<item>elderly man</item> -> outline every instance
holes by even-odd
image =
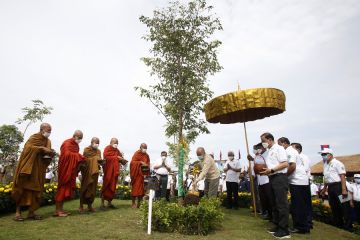
[[[228,155],[228,159],[225,164],[224,169],[225,174],[226,172],[226,176],[225,180],[226,182],[227,200],[227,204],[228,204],[227,208],[232,209],[230,208],[238,209],[238,200],[239,182],[239,178],[241,169],[239,160],[235,159],[234,158],[234,152],[229,150]]]
[[[93,212],[96,210],[92,206],[95,198],[99,173],[99,166],[98,162],[101,158],[101,153],[99,149],[98,150],[99,144],[99,138],[93,136],[90,146],[86,147],[84,151],[83,155],[85,159],[80,166],[81,173],[82,179],[81,177],[80,200],[80,205],[79,212],[82,213],[84,212],[83,204],[87,204],[89,212]]]
[[[142,198],[144,195],[144,176],[146,176],[150,174],[150,158],[148,154],[147,153],[147,144],[143,143],[140,145],[140,149],[135,152],[130,163],[130,172],[132,191],[131,189],[132,203],[132,208],[139,208]],[[137,198],[137,203],[135,203],[135,202]]]
[[[287,196],[288,192],[288,179],[286,174],[287,172],[288,163],[287,154],[284,148],[275,143],[274,138],[272,134],[267,132],[261,135],[261,141],[264,148],[268,149],[268,153],[265,161],[267,166],[260,174],[269,176],[269,180],[272,192],[272,195],[274,204],[272,213],[273,215],[273,223],[276,225],[275,228],[269,230],[269,232],[273,234],[274,237],[281,238],[290,238],[290,234],[288,230],[289,214],[289,209]]]
[[[79,162],[84,160],[84,158],[79,152],[79,145],[83,137],[83,132],[77,129],[74,133],[72,138],[65,140],[61,146],[60,151],[59,163],[58,170],[58,189],[57,193],[55,197],[56,206],[56,210],[54,216],[65,217],[69,215],[69,213],[64,211],[63,206],[64,200],[72,198],[74,196],[74,192],[76,188],[76,178],[78,174],[78,166]]]
[[[336,159],[333,155],[334,155],[333,150],[328,148],[324,148],[320,153],[323,159],[324,165],[324,187],[320,193],[324,196],[327,189],[328,193],[329,202],[332,212],[334,221],[336,225],[350,231],[352,230],[352,224],[351,217],[349,213],[350,204],[350,200],[348,197],[348,193],[346,185],[346,171],[343,163]]]
[[[13,189],[12,192],[12,196],[16,204],[16,214],[14,220],[17,221],[23,221],[24,219],[21,214],[21,206],[29,206],[28,219],[37,220],[42,220],[41,216],[35,214],[35,212],[40,206],[45,178],[46,169],[55,153],[51,148],[51,142],[48,138],[51,133],[51,126],[47,122],[40,125],[40,131],[30,137],[26,143],[22,152],[15,172]]]
[[[111,203],[115,195],[116,187],[120,170],[119,161],[123,160],[123,156],[118,148],[118,138],[112,138],[109,145],[104,149],[104,156],[105,162],[104,169],[103,184],[101,192],[102,192],[101,209],[105,209],[104,200],[108,201],[108,207],[113,209],[117,208]]]
[[[202,147],[198,147],[196,153],[198,157],[199,161],[200,159],[201,172],[196,180],[195,179],[194,185],[196,186],[199,181],[203,179],[205,179],[205,186],[204,193],[209,197],[216,197],[217,195],[218,190],[220,173],[214,160],[210,155],[206,154],[205,149]]]

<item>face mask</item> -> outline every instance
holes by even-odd
[[[44,135],[43,136],[46,138],[47,138],[52,134],[50,132],[46,132],[42,134]]]
[[[355,178],[354,181],[355,183],[360,184],[360,178]]]
[[[142,151],[141,149],[142,153],[146,153],[147,151],[147,149],[142,149]]]
[[[164,162],[165,161],[167,157],[166,156],[162,156],[161,158]]]
[[[257,149],[253,149],[253,153],[256,155],[258,152],[258,150]]]
[[[204,156],[198,156],[199,161],[200,160],[203,160],[204,158]]]
[[[83,139],[80,139],[76,138],[75,141],[77,144],[80,144],[82,140]]]
[[[95,149],[97,149],[99,145],[100,144],[94,144],[91,146]]]
[[[269,144],[267,142],[263,142],[262,145],[264,148],[268,148]]]
[[[232,156],[230,156],[228,157],[230,161],[234,160],[234,157]]]
[[[113,148],[117,148],[118,146],[118,144],[113,144],[112,146]]]
[[[323,160],[323,162],[324,162],[328,161],[329,157],[328,159],[328,155],[324,155],[326,156],[322,156]]]

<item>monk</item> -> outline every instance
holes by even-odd
[[[149,155],[145,152],[147,152],[147,144],[143,143],[140,145],[140,149],[135,152],[130,163],[130,173],[132,189],[131,193],[132,199],[132,208],[139,208],[142,198],[144,195],[144,176],[148,176],[150,173],[149,168],[150,170],[150,160]],[[142,166],[148,169],[147,171],[142,171]],[[137,205],[135,202],[136,198],[137,200]]]
[[[29,206],[28,211],[28,219],[37,220],[43,219],[40,215],[36,215],[35,212],[40,206],[42,194],[44,187],[46,169],[55,154],[55,151],[51,149],[51,141],[47,138],[50,136],[52,128],[49,123],[42,123],[40,126],[40,131],[30,137],[26,143],[22,152],[15,172],[13,189],[12,192],[12,196],[16,204],[16,212],[14,220],[17,221],[25,221],[21,214],[21,206]]]
[[[104,200],[108,201],[107,207],[114,209],[118,208],[111,203],[115,195],[116,187],[120,170],[120,166],[119,161],[124,160],[122,154],[118,148],[118,138],[112,138],[109,144],[104,150],[103,156],[105,161],[105,164],[103,168],[104,172],[103,180],[103,184],[101,192],[101,204],[100,209],[105,210]]]
[[[78,174],[78,166],[79,162],[83,161],[84,157],[79,153],[79,144],[83,138],[83,134],[80,130],[76,130],[74,133],[72,138],[65,140],[61,146],[60,151],[61,151],[59,160],[58,173],[58,189],[57,193],[55,197],[56,207],[56,211],[54,216],[65,217],[69,215],[69,213],[64,211],[63,206],[64,200],[69,199],[73,197],[76,186],[76,178]]]
[[[87,204],[89,212],[95,212],[95,209],[92,207],[96,194],[99,172],[99,167],[98,160],[101,160],[101,153],[99,149],[98,150],[99,144],[99,138],[93,136],[90,146],[86,147],[84,151],[83,155],[86,160],[79,164],[82,178],[81,177],[80,200],[80,205],[79,212],[83,214],[84,210],[83,205]]]

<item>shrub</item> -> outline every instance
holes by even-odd
[[[193,235],[206,235],[210,232],[215,230],[221,223],[223,219],[223,214],[220,205],[219,199],[213,198],[203,198],[198,205],[181,206],[176,203],[169,203],[164,200],[156,201],[153,203],[152,222],[152,228],[154,231],[167,232],[171,232],[178,231],[179,233]],[[148,211],[148,203],[146,202],[141,206],[142,218],[142,223],[147,227]]]

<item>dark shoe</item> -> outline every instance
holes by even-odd
[[[293,229],[290,229],[290,233],[299,234],[307,234],[311,232],[309,230],[305,231],[307,230],[300,230],[295,228],[291,228]]]
[[[273,234],[279,230],[280,229],[276,226],[277,227],[274,227],[270,229],[268,229],[268,232],[272,234]]]
[[[280,229],[274,233],[273,236],[279,239],[282,239],[291,238],[291,236],[289,232],[290,231],[286,231],[284,230]]]

